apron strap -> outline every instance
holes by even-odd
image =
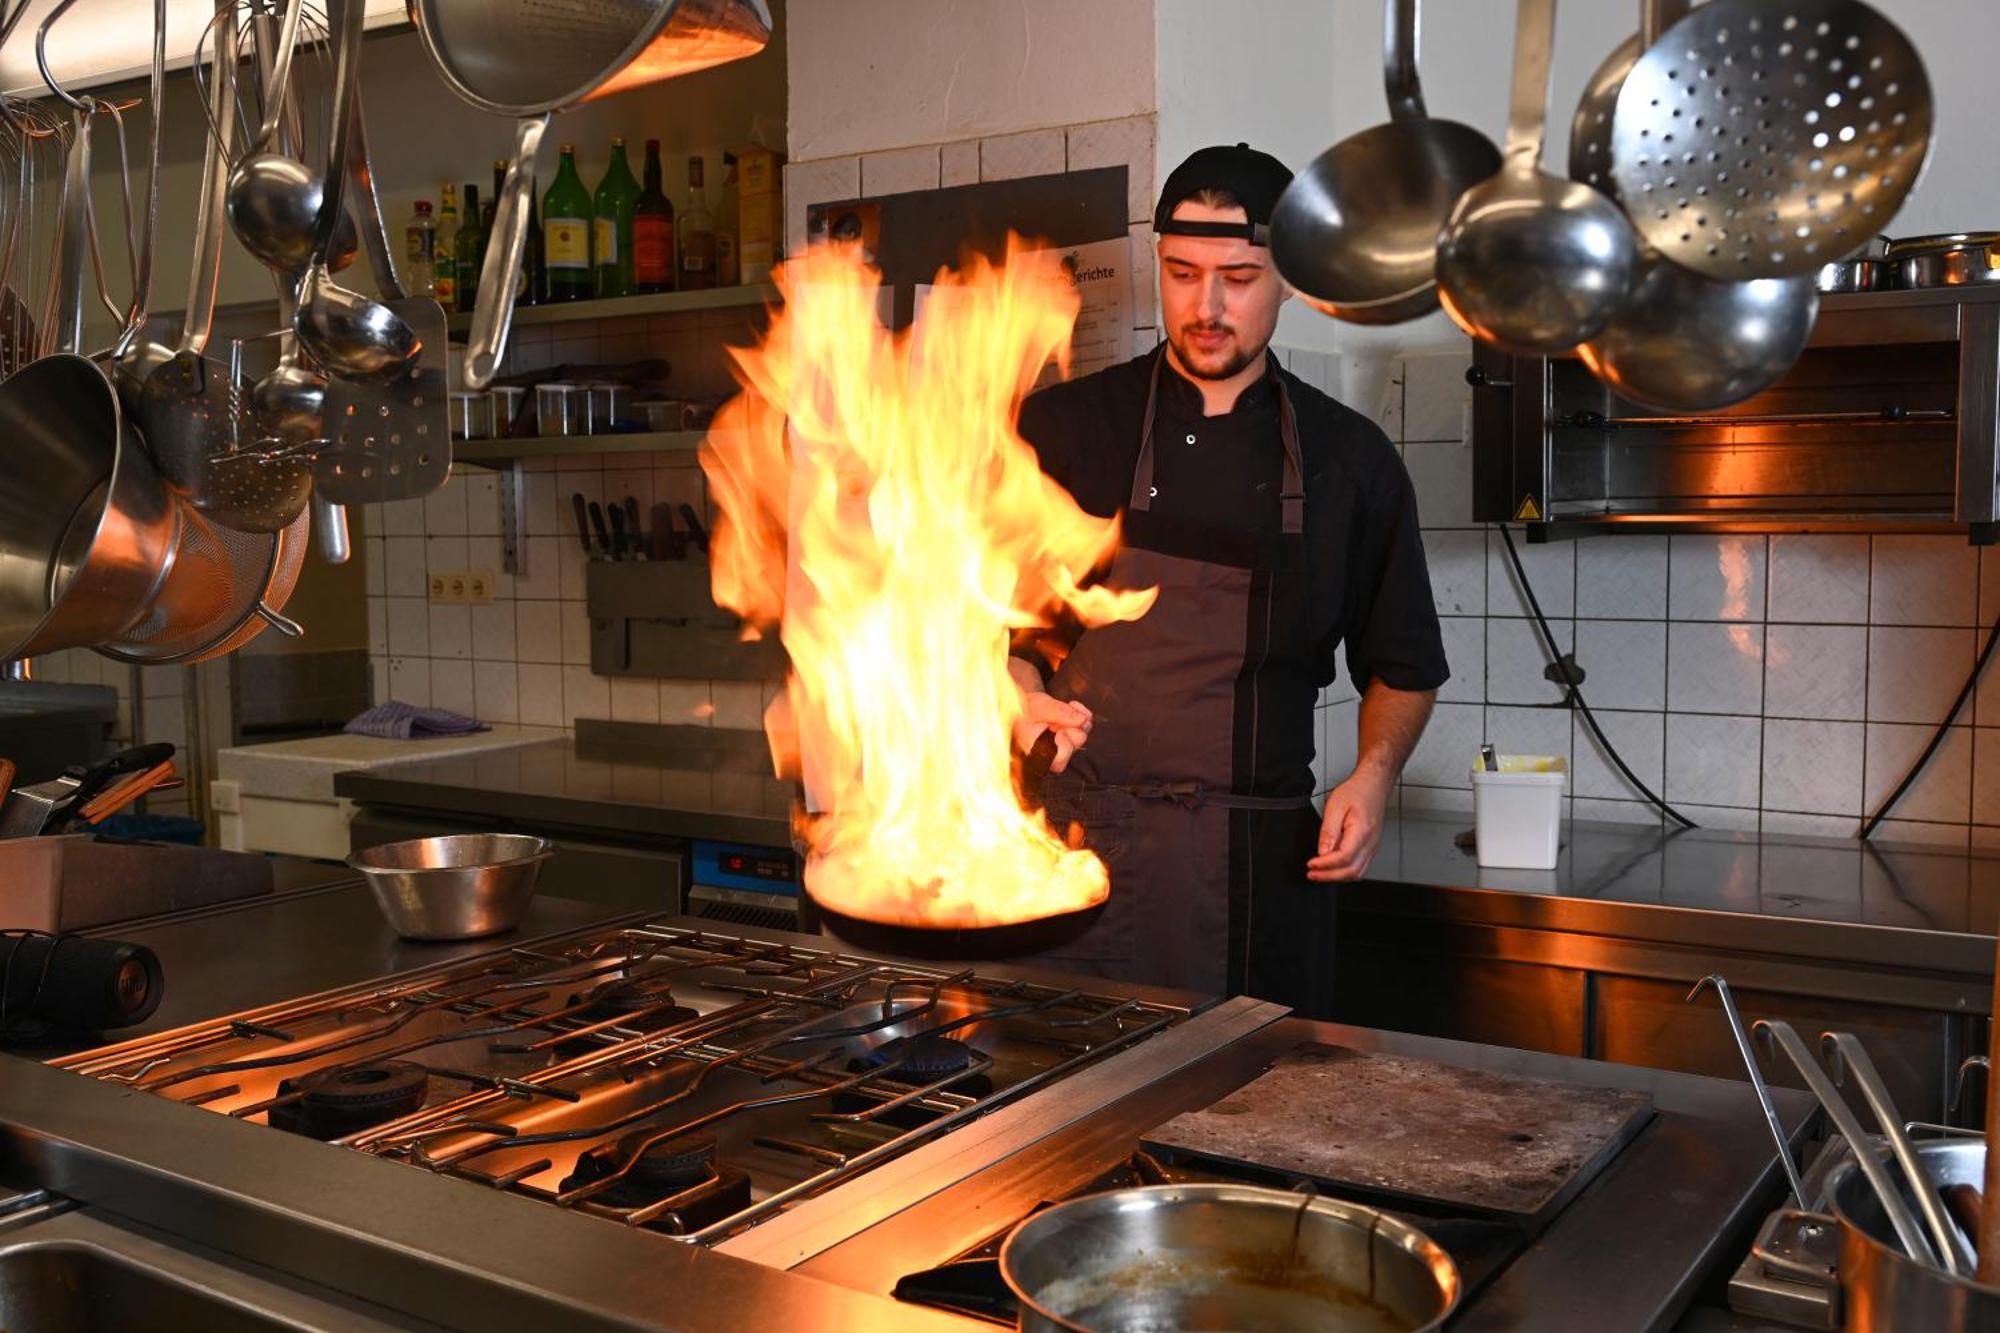
[[[1275,361],[1267,360],[1267,373],[1276,385],[1279,402],[1280,437],[1283,453],[1283,469],[1281,489],[1281,529],[1284,535],[1297,536],[1303,532],[1304,496],[1302,453],[1293,404],[1283,378],[1276,373]],[[1140,451],[1134,469],[1128,508],[1135,512],[1149,512],[1154,492],[1154,439],[1158,393],[1167,346],[1163,343],[1154,356],[1142,418]]]

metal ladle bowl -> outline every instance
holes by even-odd
[[[1556,0],[1521,0],[1506,163],[1497,175],[1467,191],[1456,204],[1439,240],[1437,267],[1441,302],[1454,321],[1470,335],[1520,355],[1557,355],[1601,333],[1625,304],[1637,265],[1638,241],[1622,209],[1591,187],[1550,175],[1539,168]]]
[[[1384,81],[1392,120],[1341,140],[1300,172],[1278,200],[1271,222],[1271,253],[1279,272],[1307,303],[1334,317],[1361,324],[1391,324],[1418,317],[1436,308],[1435,262],[1438,232],[1459,196],[1500,169],[1500,152],[1482,133],[1457,122],[1427,118],[1417,70],[1418,0],[1385,0]]]
[[[1644,251],[1629,303],[1601,333],[1578,349],[1578,355],[1595,374],[1620,395],[1642,405],[1671,412],[1707,411],[1741,401],[1776,383],[1796,362],[1811,332],[1820,302],[1813,275],[1746,281],[1725,281],[1708,278],[1675,264],[1649,248]]]
[[[246,155],[230,172],[224,206],[234,234],[252,255],[281,274],[301,274],[312,262],[315,223],[326,193],[323,178],[295,159],[274,151]],[[358,238],[352,219],[342,214],[328,252],[327,267],[336,273],[354,261],[358,251]]]

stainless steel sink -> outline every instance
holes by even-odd
[[[379,1330],[421,1328],[324,1290],[309,1290],[279,1275],[163,1240],[159,1234],[84,1210],[48,1213],[0,1222],[0,1330],[35,1330],[39,1333],[95,1333],[146,1328],[203,1330],[207,1333],[263,1333],[267,1330]]]

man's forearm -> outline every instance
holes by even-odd
[[[1394,784],[1419,740],[1434,706],[1435,690],[1410,691],[1393,688],[1378,680],[1370,683],[1359,702],[1358,749],[1355,774]]]

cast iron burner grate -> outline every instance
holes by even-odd
[[[270,1107],[267,1118],[272,1126],[320,1140],[335,1140],[410,1113],[423,1106],[430,1074],[420,1066],[401,1061],[378,1061],[317,1069],[279,1084],[278,1096],[293,1098]]]
[[[586,1026],[619,1019],[618,1027],[650,1034],[700,1017],[698,1010],[674,1002],[674,994],[666,980],[645,978],[636,980],[613,980],[602,983],[588,992],[570,995],[567,1005],[583,1007],[577,1016]],[[605,1031],[563,1041],[554,1048],[558,1059],[567,1060],[621,1038],[618,1032]]]
[[[594,1205],[622,1213],[640,1214],[642,1224],[677,1234],[700,1227],[749,1205],[751,1184],[745,1173],[716,1165],[717,1140],[699,1132],[649,1143],[658,1131],[635,1131],[585,1152],[560,1187],[566,1193],[625,1172],[621,1179],[593,1196]],[[663,1204],[672,1205],[655,1216],[640,1213]]]

